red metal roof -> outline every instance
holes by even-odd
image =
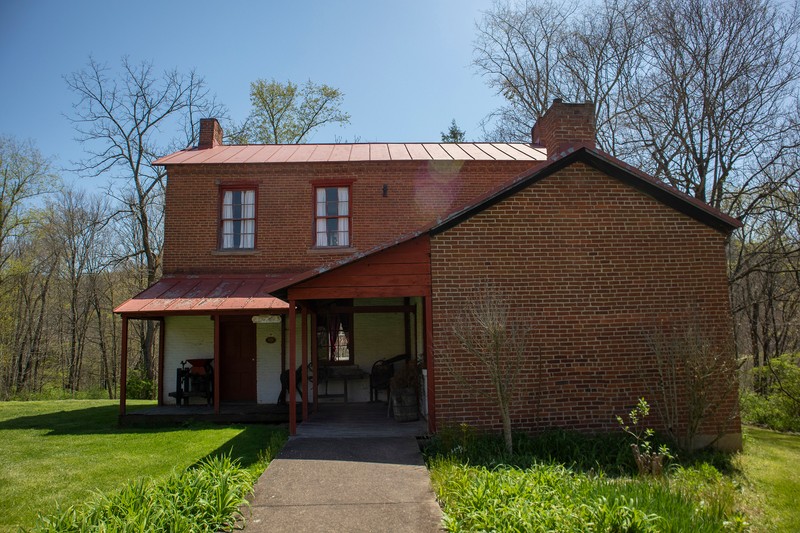
[[[471,160],[486,161],[505,160],[528,161],[546,161],[546,150],[542,147],[521,143],[362,143],[352,144],[251,145],[222,145],[204,149],[192,148],[182,150],[158,159],[154,164],[163,165],[188,164],[254,163],[290,163],[412,160],[467,161]]]
[[[240,313],[280,312],[289,308],[287,303],[270,295],[272,289],[281,285],[290,276],[172,276],[163,278],[142,292],[118,306],[113,312],[120,314],[135,316],[154,316],[210,314],[217,312]]]

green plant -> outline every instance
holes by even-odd
[[[751,370],[751,375],[754,380],[768,385],[764,394],[746,391],[742,392],[740,398],[743,421],[781,431],[791,431],[800,432],[800,354],[786,354],[774,358],[765,366]]]
[[[153,381],[145,378],[142,372],[135,370],[128,375],[127,384],[127,398],[134,399],[153,399],[155,394],[154,385]]]
[[[246,498],[257,478],[228,455],[207,458],[196,466],[181,472],[174,472],[162,481],[149,478],[134,480],[118,491],[109,495],[96,493],[93,499],[86,503],[68,507],[51,515],[40,515],[34,530],[38,532],[77,532],[91,530],[116,531],[170,531],[215,532],[223,529],[228,530],[244,520],[240,509],[249,504]]]
[[[620,416],[616,416],[617,421],[623,431],[634,438],[635,442],[630,445],[639,473],[657,476],[663,474],[664,460],[673,458],[668,448],[664,443],[655,450],[652,443],[655,433],[653,429],[644,427],[643,420],[649,415],[650,407],[645,398],[640,398],[637,405],[628,415],[629,424]]]

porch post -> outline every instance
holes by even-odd
[[[428,429],[430,433],[436,433],[436,422],[435,383],[434,363],[433,354],[433,331],[432,308],[432,296],[430,292],[424,298],[424,308],[423,312],[425,325],[424,330],[426,359],[427,377],[427,392],[428,414]]]
[[[313,369],[313,412],[318,412],[318,358],[317,335],[317,318],[316,313],[312,313],[311,318],[311,332],[312,336],[311,349],[311,353]]]
[[[120,416],[126,415],[127,375],[128,342],[128,317],[124,315],[122,316],[121,339],[121,356],[120,379]]]
[[[213,315],[214,325],[214,414],[220,414],[220,370],[220,351],[221,333],[220,314]]]
[[[308,361],[308,314],[307,305],[302,305],[302,338],[301,342],[302,350],[302,378],[301,382],[302,392],[302,420],[305,421],[308,416],[308,369],[307,365]]]
[[[157,405],[161,406],[164,405],[163,400],[164,371],[165,337],[165,318],[161,317],[159,320],[159,342],[158,365],[158,384],[157,388],[158,392],[158,396]]]
[[[296,426],[297,422],[296,417],[296,346],[296,316],[295,301],[291,298],[289,301],[289,394],[289,432],[291,436],[296,435]]]

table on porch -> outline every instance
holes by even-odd
[[[324,378],[322,376],[323,372],[320,372],[322,378],[318,384],[325,383],[325,394],[319,394],[319,398],[343,398],[345,403],[349,402],[348,393],[348,382],[355,380],[368,379],[370,374],[357,366],[344,366],[340,367],[332,366],[325,366]],[[343,392],[339,394],[334,394],[328,393],[328,381],[343,381]]]

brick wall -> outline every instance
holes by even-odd
[[[514,161],[473,162],[400,162],[262,164],[180,165],[169,167],[165,212],[164,273],[275,272],[301,271],[357,251],[363,251],[422,226],[538,163]],[[312,240],[314,204],[312,183],[322,182],[339,183],[352,180],[352,247],[342,251],[314,249]],[[256,250],[248,252],[218,252],[218,234],[221,187],[250,182],[257,188],[257,219]],[[383,184],[388,186],[387,197],[383,196]]]
[[[546,146],[548,159],[571,147],[582,145],[595,146],[596,140],[594,104],[589,102],[585,103],[564,103],[560,99],[556,99],[548,110],[537,122],[532,131],[533,143]]]
[[[513,406],[513,422],[517,429],[537,431],[555,427],[591,431],[618,430],[614,417],[628,412],[643,395],[655,406],[657,400],[648,386],[656,381],[656,363],[647,346],[659,324],[697,320],[720,347],[730,340],[730,312],[726,277],[725,236],[583,163],[576,163],[497,204],[470,219],[432,238],[431,247],[437,415],[437,428],[463,423],[500,430],[500,417],[489,391],[474,393],[489,384],[485,372],[464,353],[451,330],[473,287],[489,277],[509,289],[513,310],[534,329]],[[734,394],[721,414],[700,430],[711,436],[724,421],[736,447],[740,432],[738,418],[729,422],[728,413],[735,412],[736,399]],[[462,371],[477,385],[470,393],[441,362],[444,356],[456,358]],[[664,428],[654,407],[651,425]]]

